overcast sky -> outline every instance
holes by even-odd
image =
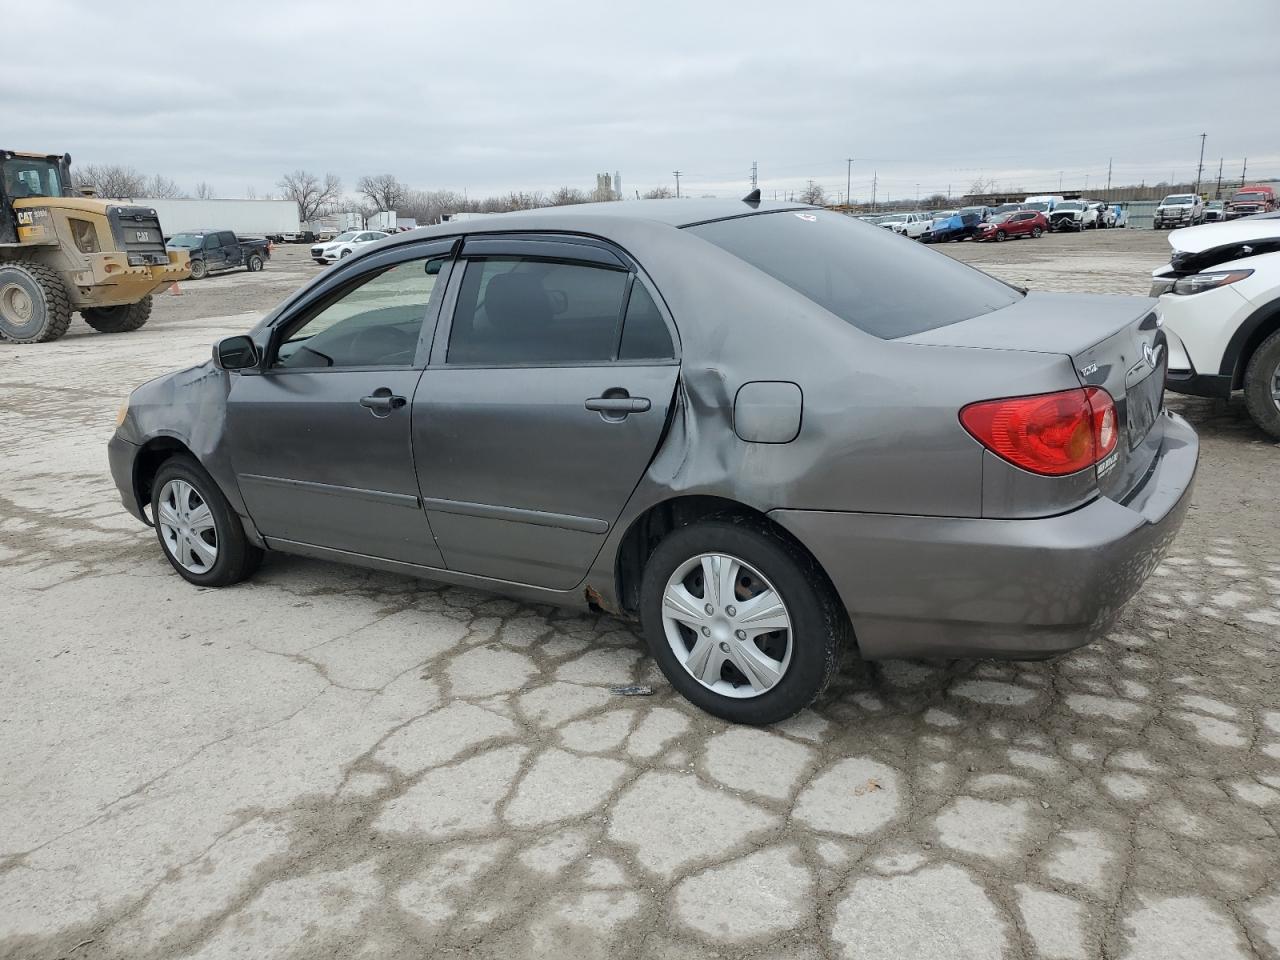
[[[269,192],[287,169],[337,173],[349,189],[361,174],[390,172],[417,188],[466,190],[473,196],[515,189],[594,188],[594,173],[621,171],[624,195],[674,181],[672,170],[682,169],[682,192],[731,196],[745,192],[754,159],[766,196],[819,180],[832,196],[845,190],[847,157],[853,157],[853,196],[868,198],[877,172],[880,198],[965,189],[978,176],[1032,189],[1102,185],[1112,157],[1115,183],[1194,178],[1202,133],[1206,133],[1205,178],[1216,177],[1220,156],[1234,179],[1248,156],[1250,176],[1280,176],[1280,1],[1248,0],[1134,2],[1130,0],[877,0],[873,3],[517,2],[446,3],[198,0],[176,6],[43,0],[6,8],[9,41],[1,73],[0,128],[7,148],[71,153],[75,163],[118,163],[171,177],[187,190],[203,179],[222,197]]]

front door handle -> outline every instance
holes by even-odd
[[[624,396],[602,396],[590,398],[585,401],[586,409],[599,412],[624,416],[631,413],[647,412],[651,407],[651,402],[648,398]]]
[[[408,401],[402,396],[394,395],[388,387],[375,390],[371,395],[360,398],[359,403],[370,410],[376,416],[385,416],[394,410],[404,407]]]

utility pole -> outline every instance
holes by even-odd
[[[676,183],[676,197],[680,198],[681,195],[680,190],[680,181],[681,171],[677,170],[673,171]]]
[[[1200,136],[1201,141],[1200,154],[1196,177],[1195,186],[1193,193],[1198,195],[1200,191],[1200,186],[1202,177],[1205,143],[1207,134],[1203,132]]]
[[[1241,190],[1245,186],[1247,170],[1247,156],[1243,162],[1242,166],[1241,185]]]
[[[846,200],[846,204],[851,204],[851,173],[853,158],[846,158],[847,166]]]
[[[918,182],[916,185],[916,200],[915,204],[917,211],[919,208],[919,202],[920,186]]]
[[[1110,194],[1112,179],[1112,158],[1109,158],[1108,163],[1107,183],[1108,199],[1110,199]]]
[[[758,185],[757,176],[757,162],[753,160],[751,171],[751,184],[752,190],[756,189]]]
[[[1059,193],[1061,194],[1062,190],[1063,178],[1063,171],[1060,171],[1059,180]]]
[[[873,214],[876,209],[876,196],[878,181],[878,170],[873,173],[873,182],[872,202],[871,204]]]
[[[1215,199],[1220,199],[1222,181],[1223,167],[1223,158],[1220,157],[1219,172],[1218,170],[1217,181],[1215,191]]]

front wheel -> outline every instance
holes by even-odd
[[[1260,428],[1276,439],[1280,439],[1280,330],[1265,339],[1251,357],[1245,371],[1244,386],[1246,406],[1251,417]]]
[[[1007,236],[1006,232],[1003,230],[997,230],[995,234],[995,240],[998,242],[1002,242],[1006,240]]]
[[[120,333],[134,331],[145,325],[151,315],[153,298],[149,295],[137,303],[103,308],[87,308],[81,311],[82,317],[90,327],[101,333]]]
[[[745,724],[768,724],[783,720],[814,702],[835,672],[847,621],[823,573],[805,552],[766,527],[741,517],[701,522],[676,530],[660,543],[646,564],[641,589],[641,618],[650,651],[673,686],[695,705],[722,719]]]
[[[205,278],[208,273],[208,267],[204,260],[194,260],[190,262],[191,280],[199,280]]]
[[[352,251],[350,249],[346,249],[341,252],[339,259],[344,259],[351,255]]]
[[[1041,227],[1037,226],[1031,230],[1031,234],[1032,238],[1038,239],[1043,235],[1043,231]]]
[[[197,586],[220,587],[235,584],[251,576],[262,560],[262,551],[249,542],[242,526],[225,497],[207,472],[192,457],[175,456],[161,464],[152,485],[152,518],[163,553],[180,576]]]

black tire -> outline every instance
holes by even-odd
[[[339,259],[344,259],[351,255],[352,251],[349,249],[344,249],[341,253]]]
[[[224,587],[243,581],[255,572],[262,560],[263,552],[248,541],[241,522],[214,481],[197,461],[187,455],[177,455],[163,462],[152,483],[151,514],[162,553],[181,577],[195,585],[207,587]],[[160,524],[160,497],[165,485],[173,480],[182,480],[193,487],[201,500],[210,508],[216,534],[217,557],[206,572],[196,573],[186,569],[170,551]]]
[[[190,263],[191,274],[190,279],[195,280],[204,279],[208,274],[208,267],[204,260],[192,260]]]
[[[263,258],[257,254],[251,254],[246,263],[246,268],[248,272],[258,272],[262,270],[264,265]]]
[[[1280,401],[1273,396],[1273,387],[1280,387],[1280,329],[1265,339],[1253,353],[1247,365],[1244,377],[1244,391],[1247,410],[1254,421],[1259,427],[1274,438],[1280,440]]]
[[[672,685],[691,702],[709,713],[731,722],[760,725],[782,721],[813,703],[826,687],[837,668],[841,649],[848,632],[847,618],[824,573],[807,553],[760,522],[743,516],[700,521],[672,532],[656,548],[646,564],[641,587],[641,622],[651,653]],[[717,693],[696,680],[675,656],[667,638],[662,619],[663,597],[667,582],[680,565],[701,554],[716,552],[730,555],[754,567],[775,587],[791,617],[791,660],[783,676],[773,687],[755,697],[738,698]]]
[[[42,264],[25,261],[0,262],[0,339],[16,343],[33,343],[54,341],[65,334],[71,321],[72,313],[71,302],[65,286],[56,271]]]
[[[120,333],[134,331],[145,325],[151,315],[153,298],[149,295],[137,303],[101,308],[87,308],[80,313],[87,324],[97,331],[103,333]]]
[[[1032,228],[1031,233],[1031,237],[1037,239],[1043,235],[1043,231],[1041,227],[1037,226]]]
[[[326,265],[326,260],[322,258],[313,258],[316,263],[320,265]]]

